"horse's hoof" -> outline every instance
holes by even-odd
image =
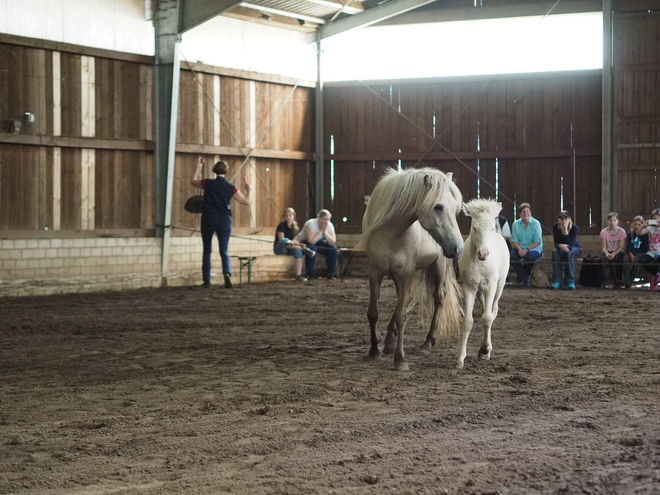
[[[368,354],[367,358],[370,360],[377,360],[381,358],[382,354],[381,350],[377,347],[378,348],[371,348]]]
[[[457,362],[456,365],[456,369],[464,369],[464,363],[462,362]]]
[[[395,362],[395,370],[398,371],[409,371],[409,367],[408,363],[404,361],[405,362]]]
[[[430,354],[432,350],[432,346],[430,343],[426,342],[420,347],[421,352],[425,354]]]
[[[490,360],[490,354],[491,354],[490,350],[486,352],[483,352],[483,350],[481,348],[478,353],[478,359],[489,360]]]
[[[383,353],[386,354],[392,354],[394,353],[396,349],[396,345],[392,345],[392,346],[386,344],[383,350]]]

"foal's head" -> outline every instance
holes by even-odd
[[[497,218],[502,208],[501,203],[490,200],[482,199],[475,199],[464,205],[463,209],[465,214],[472,219],[469,237],[471,246],[475,249],[477,258],[482,261],[486,260],[489,254],[488,240],[491,233],[496,232],[496,226]]]

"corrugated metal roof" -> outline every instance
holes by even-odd
[[[286,17],[314,23],[321,25],[336,19],[350,15],[354,15],[363,12],[365,8],[360,0],[350,0],[342,2],[335,0],[247,0],[237,6],[262,12],[264,16],[273,15]]]

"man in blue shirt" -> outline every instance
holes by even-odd
[[[542,231],[540,222],[532,217],[532,211],[529,203],[521,203],[518,209],[520,218],[513,223],[511,243],[513,247],[510,253],[510,262],[516,273],[518,283],[523,283],[527,286],[531,286],[531,273],[535,260],[542,256],[543,243],[542,242]]]

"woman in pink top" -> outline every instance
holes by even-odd
[[[602,252],[601,261],[603,269],[603,277],[602,288],[613,288],[617,280],[621,280],[622,264],[627,236],[626,230],[618,226],[619,220],[618,213],[610,212],[607,217],[608,227],[601,231],[599,236],[602,240]],[[607,281],[612,279],[612,283]]]

